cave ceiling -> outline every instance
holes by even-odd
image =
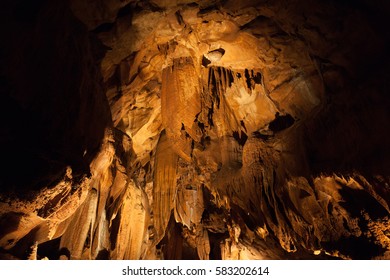
[[[373,259],[390,259],[390,250],[389,73],[389,31],[386,23],[390,10],[384,1],[278,0],[218,1],[122,0],[18,1],[5,0],[1,12],[1,35],[0,68],[2,166],[0,184],[0,259]]]

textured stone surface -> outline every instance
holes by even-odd
[[[0,201],[0,258],[8,259],[268,259],[390,259],[389,216],[390,212],[389,111],[389,34],[386,23],[390,9],[380,1],[282,1],[115,1],[39,1],[35,4],[20,1],[6,1],[2,12],[1,47],[1,117],[4,127],[0,138],[8,168],[2,170]]]

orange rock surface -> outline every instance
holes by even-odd
[[[390,11],[382,1],[360,1],[354,4],[344,1],[263,0],[237,1],[104,0],[42,1],[36,4],[7,0],[1,13],[1,62],[0,75],[2,133],[0,139],[4,151],[0,183],[0,259],[357,259],[390,259],[390,208],[389,57],[387,50],[390,42],[386,22]]]

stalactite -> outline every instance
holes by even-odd
[[[172,147],[172,145],[168,140],[168,139],[164,132],[160,137],[156,151],[156,158],[154,175],[153,198],[153,219],[156,232],[155,241],[158,243],[163,237],[170,218],[170,214],[174,206],[176,194],[176,176],[178,157]]]
[[[67,248],[70,253],[70,258],[75,260],[82,259],[90,259],[91,255],[90,249],[90,245],[92,234],[92,230],[94,227],[96,216],[96,208],[98,199],[96,190],[91,190],[89,193],[87,198],[71,219],[71,221],[67,229],[61,238],[60,248]],[[86,241],[88,237],[89,241]]]
[[[117,215],[120,220],[117,235],[116,245],[110,256],[113,259],[130,259],[135,260],[144,258],[146,246],[148,240],[149,212],[149,207],[148,202],[143,191],[135,186],[133,182],[129,182],[122,200],[121,207]]]
[[[0,22],[2,38],[0,42],[1,144],[3,166],[0,178],[0,258],[13,259],[362,259],[390,259],[389,224],[390,209],[389,146],[389,63],[387,29],[388,10],[382,1],[340,1],[289,0],[263,1],[182,1],[108,1],[104,0],[48,1],[9,0],[2,3]]]

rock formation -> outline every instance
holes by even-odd
[[[252,0],[244,1],[222,0],[181,1],[159,0],[88,0],[50,1],[7,0],[2,3],[0,65],[2,167],[0,181],[0,259],[357,259],[390,259],[390,158],[389,31],[386,23],[390,10],[384,1],[288,0]]]

